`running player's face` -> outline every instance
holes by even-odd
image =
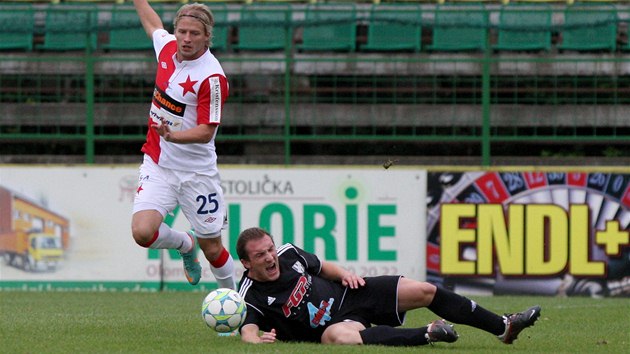
[[[198,58],[205,53],[209,38],[209,37],[206,33],[204,25],[198,20],[194,18],[184,16],[178,21],[175,33],[178,49],[178,60],[193,60]]]
[[[256,240],[249,241],[245,248],[249,258],[249,260],[242,260],[243,265],[249,270],[249,277],[255,280],[263,282],[270,281],[274,281],[278,279],[280,275],[280,271],[277,252],[273,241],[269,235],[265,235],[263,238]]]

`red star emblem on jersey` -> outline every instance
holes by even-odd
[[[195,91],[193,87],[198,81],[193,81],[191,80],[189,74],[185,82],[178,83],[183,89],[183,94],[181,95],[185,96],[188,92],[195,94]]]

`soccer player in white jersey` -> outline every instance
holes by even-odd
[[[177,249],[182,255],[186,277],[193,286],[199,282],[202,268],[197,258],[196,241],[201,248],[220,287],[235,288],[234,260],[222,244],[221,233],[227,224],[226,209],[220,183],[214,139],[222,117],[222,108],[228,96],[228,83],[220,63],[209,50],[211,43],[214,18],[209,8],[202,4],[188,4],[181,7],[174,17],[174,35],[166,31],[160,18],[146,0],[134,0],[134,5],[147,35],[152,38],[158,65],[154,90],[148,120],[149,128],[146,141],[142,148],[144,159],[140,169],[139,183],[134,202],[131,230],[135,242],[143,247],[155,249]],[[178,205],[193,229],[187,232],[175,230],[164,223],[165,215],[173,211]]]

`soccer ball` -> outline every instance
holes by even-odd
[[[208,326],[214,330],[221,333],[233,332],[239,328],[244,322],[246,315],[246,306],[245,302],[238,293],[234,290],[226,288],[219,288],[209,293],[204,299],[202,303],[202,317]]]

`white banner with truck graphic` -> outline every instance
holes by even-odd
[[[12,166],[0,166],[0,252],[3,259],[0,263],[0,289],[67,290],[207,290],[217,287],[207,261],[202,261],[204,272],[201,284],[195,287],[188,285],[183,275],[181,261],[177,252],[150,250],[137,246],[130,235],[131,210],[137,183],[137,166]],[[226,166],[220,169],[228,208],[229,226],[222,238],[234,256],[236,239],[240,231],[251,226],[260,226],[271,231],[277,244],[291,242],[327,260],[333,261],[363,276],[401,273],[410,278],[425,279],[425,263],[426,171],[415,169],[343,168],[303,167],[299,168]],[[165,220],[178,229],[186,230],[190,226],[177,210]],[[237,259],[237,273],[240,278],[242,269]]]

